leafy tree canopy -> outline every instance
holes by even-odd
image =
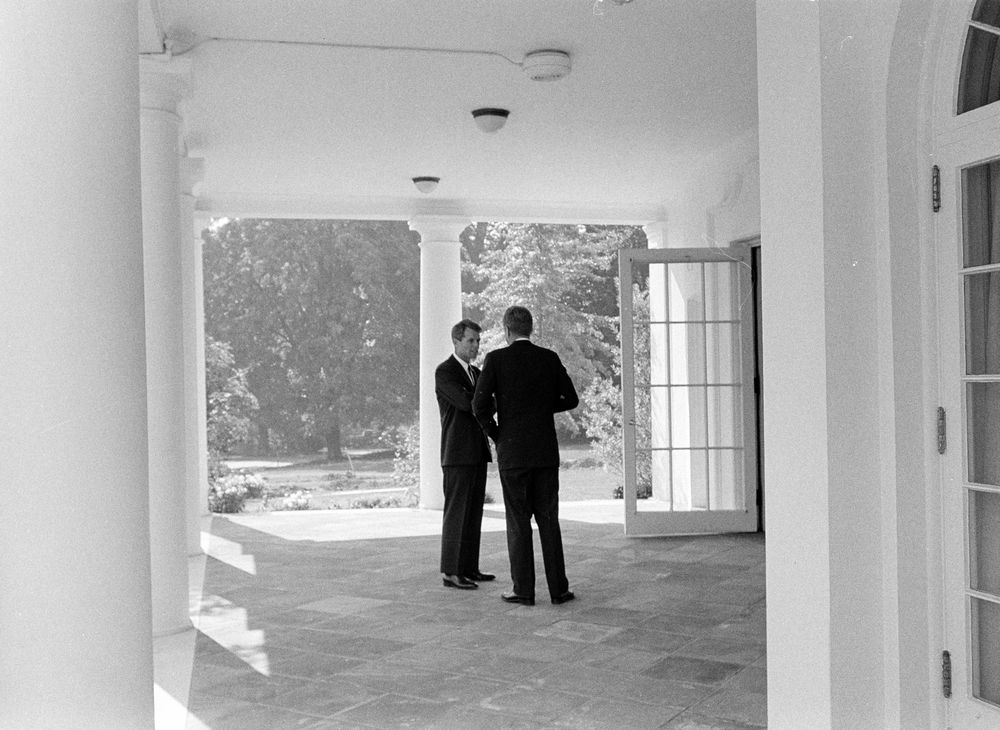
[[[205,348],[207,404],[207,441],[210,452],[214,454],[230,453],[233,447],[247,439],[252,414],[258,407],[257,400],[249,390],[246,380],[246,370],[236,369],[231,346],[207,336]]]
[[[637,226],[602,226],[489,223],[470,229],[466,245],[466,302],[472,315],[479,318],[484,327],[482,353],[505,345],[501,316],[509,305],[518,304],[527,307],[533,314],[535,330],[533,340],[558,352],[577,388],[582,394],[596,378],[611,378],[617,339],[616,251],[621,247],[645,247],[645,236]],[[568,427],[573,431],[582,413],[573,413]]]
[[[260,433],[277,432],[288,446],[300,446],[303,439],[325,439],[330,459],[340,455],[342,428],[401,424],[413,420],[417,402],[419,302],[419,253],[414,234],[401,222],[370,221],[233,219],[214,226],[206,233],[204,251],[206,332],[211,337],[231,345],[236,366],[247,370],[247,383],[261,406],[255,417]]]

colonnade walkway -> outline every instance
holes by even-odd
[[[502,603],[499,592],[510,589],[502,507],[487,505],[482,544],[481,570],[498,574],[496,581],[467,592],[443,587],[438,569],[441,512],[399,509],[307,511],[214,516],[204,535],[207,555],[197,559],[192,588],[192,616],[197,630],[157,642],[157,726],[200,729],[391,728],[756,728],[766,726],[764,536],[743,535],[634,539],[623,537],[620,502],[561,504],[567,571],[577,600],[555,607],[548,602],[536,536],[537,602],[533,608]]]

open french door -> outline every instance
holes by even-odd
[[[1000,728],[1000,489],[1000,152],[994,119],[992,124],[970,125],[959,142],[941,148],[936,154],[941,176],[941,209],[937,219],[939,374],[942,429],[939,443],[941,476],[944,583],[945,647],[950,656],[951,693],[947,706],[949,728]]]
[[[619,253],[622,365],[624,497],[626,536],[644,536],[755,531],[758,527],[756,421],[754,390],[754,306],[749,246],[741,244],[726,248],[684,249],[623,249]]]

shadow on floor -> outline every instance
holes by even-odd
[[[578,600],[562,605],[510,606],[498,598],[509,586],[503,521],[488,517],[482,541],[482,569],[499,575],[473,592],[443,588],[437,568],[440,513],[415,510],[367,510],[269,514],[214,518],[198,614],[194,664],[188,701],[189,728],[446,728],[757,728],[766,726],[764,544],[763,535],[628,539],[620,525],[562,519],[568,577]],[[546,595],[536,539],[540,598]]]

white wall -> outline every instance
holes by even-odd
[[[765,281],[763,293],[768,561],[769,727],[922,727],[931,723],[929,608],[927,521],[932,518],[925,495],[924,448],[927,413],[924,314],[929,297],[918,251],[927,238],[920,211],[921,151],[927,149],[920,119],[929,3],[859,2],[782,3],[758,1],[758,55],[760,111],[761,228]]]
[[[746,131],[731,143],[705,159],[689,177],[683,195],[668,205],[668,224],[665,244],[669,247],[701,247],[728,246],[732,241],[758,235],[760,228],[759,164],[757,130],[753,128]]]

